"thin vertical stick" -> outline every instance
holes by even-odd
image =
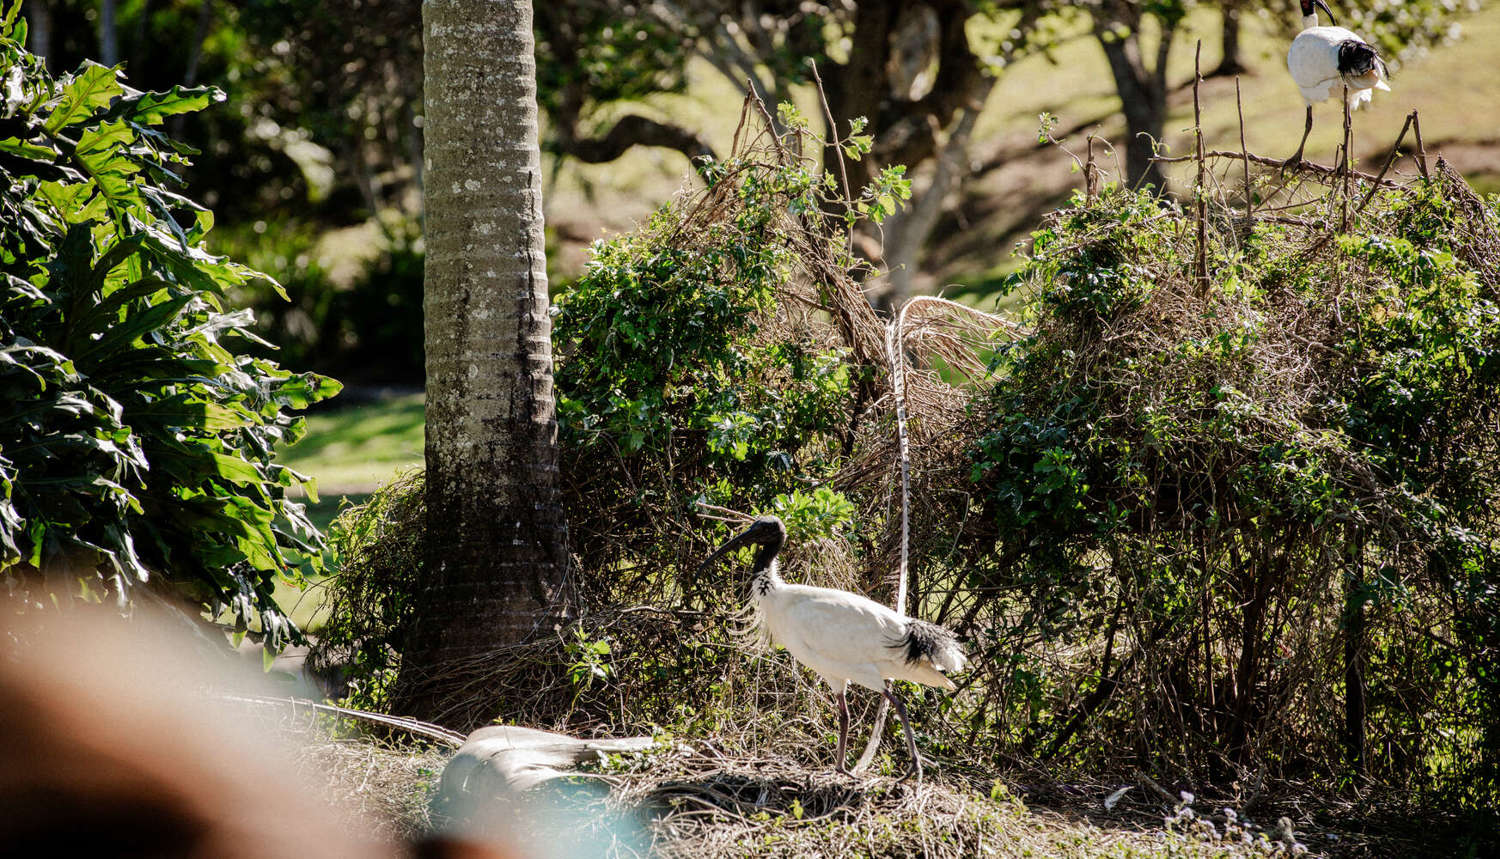
[[[1247,220],[1253,221],[1254,203],[1253,199],[1250,172],[1250,161],[1245,139],[1245,127],[1240,88],[1240,78],[1237,74],[1235,78],[1237,108],[1239,125],[1239,134],[1242,152],[1244,175],[1245,200]]]
[[[1425,181],[1430,179],[1425,149],[1421,132],[1418,111],[1414,109],[1411,114],[1417,149],[1417,159],[1420,171]]]
[[[1087,159],[1084,166],[1084,175],[1087,200],[1092,204],[1097,192],[1097,168],[1094,158],[1094,145],[1095,137],[1092,133],[1086,137],[1087,145]]]
[[[886,348],[892,371],[893,396],[895,400],[899,464],[900,468],[901,522],[901,540],[897,587],[893,608],[900,615],[906,615],[909,567],[909,508],[910,466],[909,439],[907,430],[906,381],[903,327],[907,311],[913,305],[909,300],[895,316],[887,330]]]
[[[837,126],[815,61],[809,58],[807,62],[811,70],[825,115],[831,138],[826,144],[834,148],[841,177],[846,204],[853,205],[853,200],[842,148],[839,139]],[[854,239],[852,228],[847,234],[847,251],[852,255]]]
[[[1415,111],[1407,116],[1402,129],[1395,142],[1381,170],[1371,185],[1370,190],[1356,209],[1356,216],[1369,204],[1380,188],[1382,181],[1394,162],[1399,156],[1399,149],[1408,131],[1412,127]]]
[[[913,304],[909,300],[894,316],[887,329],[886,350],[892,376],[892,391],[896,409],[898,450],[900,473],[901,537],[897,585],[893,608],[898,615],[905,616],[908,590],[909,556],[910,462],[906,404],[905,363],[903,327],[907,311]],[[855,773],[862,772],[870,763],[878,750],[889,708],[888,700],[883,696],[873,723],[874,727],[865,749],[853,769]]]
[[[1205,160],[1201,122],[1201,106],[1199,96],[1199,86],[1202,81],[1200,67],[1201,50],[1202,44],[1199,39],[1195,52],[1195,75],[1193,89],[1196,158],[1197,168],[1195,188],[1197,227],[1197,244],[1196,275],[1198,287],[1201,294],[1206,294],[1209,287],[1206,248],[1207,241],[1206,214]]]
[[[1340,228],[1342,232],[1349,232],[1349,171],[1354,168],[1350,160],[1353,156],[1352,149],[1355,144],[1355,122],[1352,109],[1349,108],[1349,84],[1344,84],[1344,156],[1339,165],[1340,173],[1338,180],[1338,188],[1340,195]]]

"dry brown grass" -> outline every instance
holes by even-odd
[[[1274,828],[1242,827],[1229,834],[1224,810],[1209,812],[1207,819],[1181,813],[1169,824],[1164,820],[1165,799],[1125,800],[1108,812],[1101,804],[1114,785],[1053,786],[1045,792],[1056,807],[1031,807],[1000,780],[975,772],[947,773],[915,785],[880,776],[855,780],[776,753],[732,751],[708,741],[688,743],[665,740],[645,754],[612,757],[594,770],[604,777],[544,786],[503,812],[508,834],[539,855],[709,857],[934,857],[1237,857],[1290,855],[1289,843],[1279,840]],[[436,825],[428,807],[448,752],[430,747],[349,735],[352,725],[323,717],[286,719],[282,726],[298,740],[300,770],[331,799],[362,813],[377,829],[356,834],[394,840],[421,836]]]

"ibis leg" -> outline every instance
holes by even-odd
[[[914,735],[904,704],[894,691],[888,679],[885,683],[884,694],[895,708],[903,726],[912,763],[906,774],[902,776],[902,781],[915,776],[919,785],[922,779],[922,770],[921,759],[915,742]]]
[[[1296,153],[1283,163],[1282,168],[1283,171],[1301,162],[1303,155],[1305,144],[1313,125],[1313,113],[1312,106],[1308,105],[1306,109],[1306,117],[1304,133]]]
[[[840,730],[836,758],[836,771],[846,775],[853,775],[846,767],[846,755],[849,719],[846,695],[846,690],[842,689],[837,694],[837,701],[840,720]]]

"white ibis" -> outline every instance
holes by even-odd
[[[1305,143],[1313,124],[1312,105],[1317,102],[1338,98],[1347,86],[1348,102],[1351,111],[1371,100],[1374,89],[1390,91],[1386,81],[1387,70],[1376,49],[1350,30],[1336,26],[1319,26],[1315,8],[1321,8],[1334,24],[1333,15],[1323,0],[1300,0],[1304,28],[1295,38],[1289,50],[1287,65],[1306,102],[1306,121],[1304,133],[1296,153],[1284,163],[1284,168],[1301,162]]]
[[[908,617],[863,596],[834,589],[786,583],[779,575],[776,557],[786,539],[786,529],[779,518],[765,515],[713,552],[700,567],[701,572],[723,554],[746,544],[758,545],[751,570],[750,595],[772,640],[787,649],[796,660],[822,677],[836,693],[840,719],[836,770],[851,775],[845,764],[848,730],[847,688],[850,682],[883,694],[895,708],[903,724],[912,764],[902,779],[922,776],[921,761],[904,704],[891,686],[890,680],[905,680],[952,691],[957,688],[944,672],[964,670],[967,661],[953,633],[944,627]]]

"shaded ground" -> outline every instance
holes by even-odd
[[[1316,804],[1294,798],[1264,803],[1251,815],[1227,801],[1169,799],[1143,783],[1134,785],[1106,809],[1105,803],[1124,783],[1040,783],[1024,773],[993,774],[948,768],[931,774],[920,786],[881,775],[852,779],[780,757],[764,757],[719,749],[711,740],[665,741],[642,755],[613,756],[596,770],[608,780],[579,779],[542,788],[506,811],[506,820],[531,831],[535,856],[599,855],[601,845],[614,844],[620,855],[712,856],[895,856],[1222,857],[1302,855],[1363,856],[1457,855],[1463,830],[1455,823],[1426,817],[1420,822],[1390,811],[1379,797],[1366,797],[1365,806]],[[370,815],[386,834],[410,836],[435,825],[427,801],[435,795],[448,750],[332,736],[314,731],[301,754],[305,772],[326,783],[327,794]]]

